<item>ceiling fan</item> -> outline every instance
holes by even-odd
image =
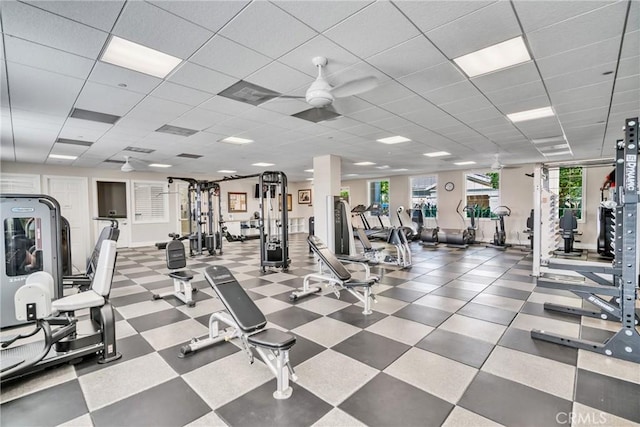
[[[498,171],[504,168],[504,165],[500,162],[499,155],[500,154],[495,154],[495,158],[493,163],[491,165],[491,169],[494,170]]]
[[[349,81],[334,87],[330,85],[323,75],[323,68],[327,65],[328,61],[326,57],[319,56],[313,58],[312,62],[318,68],[318,75],[316,79],[307,90],[305,96],[292,96],[282,95],[277,98],[304,98],[312,108],[293,115],[293,116],[316,122],[327,120],[339,117],[341,115],[331,106],[336,98],[342,98],[357,95],[371,90],[378,86],[378,82],[377,78],[373,76],[369,76]]]
[[[126,172],[126,173],[135,171],[135,168],[131,165],[130,160],[130,156],[126,156],[125,154],[124,159],[125,157],[125,163],[122,165],[120,169],[122,172]]]

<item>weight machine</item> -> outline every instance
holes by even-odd
[[[636,329],[640,320],[635,311],[635,306],[638,295],[638,232],[639,228],[638,215],[639,191],[638,180],[639,169],[638,164],[638,118],[626,119],[625,139],[616,143],[615,235],[614,242],[615,259],[610,267],[585,263],[547,262],[547,267],[572,271],[594,281],[597,285],[562,283],[538,279],[537,286],[548,288],[568,290],[594,305],[596,309],[585,309],[545,303],[544,309],[575,315],[591,317],[621,322],[621,326],[615,334],[603,343],[574,338],[534,329],[531,333],[532,338],[538,339],[574,348],[586,350],[629,361],[640,363],[640,335]],[[537,236],[534,248],[534,255],[540,256],[540,238]],[[612,276],[611,282],[602,277],[603,274]],[[610,296],[609,301],[601,296]]]
[[[221,210],[220,187],[216,181],[197,180],[192,178],[176,177],[166,177],[170,185],[175,180],[186,181],[188,185],[187,201],[189,208],[188,224],[189,230],[189,247],[191,256],[202,255],[205,249],[211,255],[216,255],[216,250],[222,255],[222,230],[223,222],[220,214]],[[202,211],[203,196],[207,199],[207,209],[206,213]],[[216,206],[218,214],[216,216]]]
[[[259,186],[262,190],[261,195],[259,227],[260,229],[260,244],[261,266],[264,273],[268,267],[282,268],[283,271],[287,271],[290,263],[288,251],[288,213],[287,190],[287,178],[284,172],[276,171],[266,171],[259,175]],[[272,203],[272,194],[280,199],[278,204],[281,218],[271,221],[271,214],[274,210]]]
[[[495,231],[493,239],[489,246],[498,249],[504,250],[512,245],[506,243],[506,230],[505,225],[504,218],[511,215],[511,209],[506,206],[502,205],[495,208],[492,213],[497,217],[493,219],[495,222]]]

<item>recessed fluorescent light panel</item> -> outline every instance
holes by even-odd
[[[274,166],[274,164],[272,163],[259,162],[257,163],[252,164],[252,166],[265,167]]]
[[[445,151],[437,151],[439,152],[424,153],[424,156],[431,157],[438,157],[450,155],[450,153]]]
[[[168,168],[172,166],[172,165],[165,164],[153,163],[148,165],[151,167],[164,168]]]
[[[391,167],[388,165],[384,165],[380,166],[376,166],[377,169],[388,169]]]
[[[228,138],[221,139],[220,142],[241,145],[251,143],[255,141],[248,139],[236,137],[226,137]]]
[[[406,142],[412,141],[411,140],[405,137],[399,136],[392,136],[394,137],[390,137],[379,139],[376,141],[378,142],[386,144],[394,144]]]
[[[502,69],[531,60],[529,53],[521,36],[519,36],[513,39],[505,41],[454,59],[454,61],[470,78]]]
[[[543,138],[533,139],[530,141],[534,144],[543,144],[555,142],[565,141],[565,140],[564,136],[560,135],[556,136],[548,137]]]
[[[307,181],[312,181],[315,179],[313,178],[306,178]]]
[[[219,170],[216,172],[221,173],[235,173],[238,171],[232,170]]]
[[[77,156],[69,155],[51,154],[50,153],[49,158],[54,159],[70,160],[74,160],[77,159]]]
[[[304,170],[304,172],[313,173],[314,171],[314,169],[306,169],[308,170]]]
[[[402,172],[407,171],[409,170],[405,168],[402,168],[398,169],[394,169],[391,171],[396,172]]]
[[[455,162],[454,165],[462,166],[467,165],[475,164],[477,162],[473,161],[464,161],[460,162]]]
[[[196,130],[169,125],[164,125],[157,129],[156,132],[165,133],[180,136],[191,136],[199,131]]]
[[[350,174],[346,174],[345,177],[354,177],[359,175],[357,174],[352,173]]]
[[[354,165],[361,166],[368,166],[375,165],[376,163],[368,161],[362,161],[364,162],[360,162],[354,163]]]
[[[133,42],[114,36],[112,36],[100,59],[104,62],[160,78],[165,78],[182,60],[178,58]]]
[[[565,151],[549,152],[541,153],[545,156],[557,156],[562,155],[571,154],[571,151],[569,150],[563,150]]]
[[[515,113],[507,114],[507,118],[513,122],[513,123],[532,120],[542,118],[549,117],[555,115],[551,107],[544,107],[542,108],[536,109]]]

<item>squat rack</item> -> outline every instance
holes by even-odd
[[[541,280],[537,280],[537,286],[559,289],[567,289],[601,309],[599,310],[588,310],[545,303],[544,308],[571,314],[620,321],[622,326],[615,334],[603,343],[569,337],[534,329],[531,333],[532,338],[538,339],[574,348],[587,350],[617,358],[640,363],[640,335],[636,329],[639,319],[635,312],[635,304],[638,294],[638,207],[640,192],[638,184],[639,169],[638,164],[638,117],[625,121],[625,139],[616,143],[616,190],[615,259],[611,267],[599,267],[549,263],[549,267],[575,271],[580,274],[595,281],[599,285],[564,284]],[[607,282],[597,273],[613,275],[613,282]],[[613,297],[608,301],[597,295],[604,295]]]

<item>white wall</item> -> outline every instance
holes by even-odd
[[[87,215],[92,217],[97,214],[94,179],[142,180],[153,181],[166,181],[166,177],[172,174],[169,172],[165,174],[145,172],[136,172],[124,173],[119,170],[78,168],[53,165],[48,165],[8,162],[1,162],[0,167],[0,180],[3,173],[19,173],[40,175],[41,181],[46,176],[72,176],[87,177],[89,182],[88,195],[90,209]],[[176,227],[179,217],[179,207],[175,195],[169,194],[169,220],[164,223],[142,224],[135,224],[130,221],[131,227],[131,247],[151,245],[156,242],[166,240],[167,233],[177,231]],[[239,180],[220,183],[222,195],[222,212],[226,220],[230,220],[227,208],[228,192],[247,192],[247,213],[233,213],[233,220],[242,220],[249,219],[255,211],[259,211],[259,199],[254,199],[254,188],[259,178],[248,178],[250,179]],[[301,183],[289,183],[288,192],[292,194],[293,208],[288,217],[307,217],[311,215],[313,208],[308,205],[298,205],[297,200],[297,190],[311,188],[309,181]],[[86,232],[91,236],[90,251],[95,243],[95,238],[92,228]],[[214,179],[210,176],[198,175],[191,175],[195,179],[203,180]],[[176,184],[174,183],[169,191],[176,191]]]

